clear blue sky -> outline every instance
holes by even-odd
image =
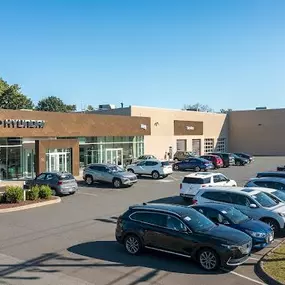
[[[0,34],[0,76],[10,83],[21,84],[23,92],[36,102],[43,97],[54,95],[60,97],[67,103],[81,105],[106,103],[153,106],[171,108],[180,108],[185,104],[204,103],[217,110],[221,108],[248,109],[263,105],[272,108],[285,107],[285,0],[279,0],[114,0],[1,0]]]

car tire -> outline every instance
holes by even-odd
[[[152,174],[151,174],[153,179],[159,179],[160,177],[160,175],[158,171],[153,171]]]
[[[133,173],[134,173],[134,170],[132,169],[127,169],[128,172]]]
[[[201,171],[201,168],[198,166],[197,165],[194,169],[195,172],[197,172]]]
[[[215,251],[209,248],[204,248],[200,250],[199,251],[197,255],[197,259],[200,265],[204,270],[211,271],[215,270],[219,267],[220,263],[220,261],[219,257]]]
[[[119,188],[123,187],[122,186],[122,181],[120,179],[116,178],[113,180],[113,187],[118,189]]]
[[[127,235],[124,240],[124,245],[127,252],[131,255],[138,255],[142,250],[142,244],[138,236],[134,235]]]
[[[88,185],[92,185],[94,181],[92,176],[90,175],[86,175],[85,179],[85,183]]]
[[[173,168],[176,172],[177,171],[179,170],[179,166],[178,165],[174,165]]]
[[[269,225],[272,229],[274,232],[274,234],[276,234],[280,231],[280,227],[277,221],[273,219],[269,218],[265,218],[267,219],[263,219],[262,221]]]
[[[241,166],[241,162],[239,161],[237,161],[236,164],[236,166]]]
[[[52,188],[51,187],[52,195],[53,196],[58,196],[58,194],[56,190]]]
[[[179,161],[178,158],[174,158],[174,161],[175,163]]]

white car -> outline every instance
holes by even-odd
[[[168,161],[162,161],[155,159],[149,159],[147,160],[143,160],[138,163],[134,164],[131,164],[126,167],[127,171],[134,173],[138,175],[149,175],[153,177],[151,178],[158,179],[161,177],[166,177],[171,174],[173,173],[172,167]]]
[[[237,185],[236,181],[230,179],[220,173],[202,172],[196,172],[198,173],[193,173],[189,174],[184,177],[182,182],[180,185],[180,196],[185,199],[192,198],[195,196],[201,187],[212,186],[237,186]]]

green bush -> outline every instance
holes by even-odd
[[[42,199],[47,199],[51,198],[52,194],[52,191],[50,187],[45,185],[41,185],[43,186],[40,186],[39,193],[39,198]]]
[[[26,199],[29,200],[36,200],[39,198],[39,194],[40,188],[38,186],[34,186],[30,189],[32,190],[27,191],[26,194]]]
[[[8,186],[6,189],[5,194],[7,204],[8,203],[18,203],[24,199],[24,192],[22,188],[18,186]]]

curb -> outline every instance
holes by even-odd
[[[263,267],[265,262],[263,261],[265,257],[271,254],[272,253],[282,245],[285,243],[285,240],[280,243],[274,248],[273,248],[263,256],[259,262],[257,263],[256,268],[256,273],[262,280],[268,284],[273,285],[284,285],[284,283],[282,283],[277,280],[271,276],[266,273]]]
[[[0,209],[0,214],[3,213],[15,212],[16,211],[26,210],[39,207],[50,205],[62,202],[60,197],[54,197],[57,199],[53,199],[48,201],[36,203],[28,205],[21,206],[12,208]]]

